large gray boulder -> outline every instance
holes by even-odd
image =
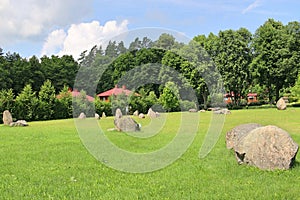
[[[277,101],[276,106],[278,110],[285,110],[287,107],[286,103],[284,98],[283,97],[281,98]]]
[[[11,113],[7,110],[6,109],[3,113],[3,121],[4,125],[10,125],[13,121]]]
[[[226,147],[229,149],[234,149],[235,151],[236,146],[241,140],[247,134],[251,131],[257,128],[262,127],[262,125],[255,123],[250,123],[246,124],[243,124],[235,127],[231,130],[227,132],[226,137]]]
[[[117,108],[115,116],[114,123],[116,130],[124,132],[132,132],[139,131],[140,129],[140,125],[134,120],[131,117],[123,116],[121,110]]]
[[[287,132],[275,126],[266,126],[257,128],[251,131],[242,138],[236,145],[234,149],[239,163],[244,163],[250,165],[255,166],[261,169],[273,170],[274,169],[289,169],[293,165],[298,150],[298,146],[289,135]]]

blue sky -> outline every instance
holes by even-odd
[[[242,27],[249,29],[252,33],[269,18],[273,18],[286,24],[291,21],[299,21],[300,17],[299,11],[300,5],[300,0],[213,0],[209,1],[205,0],[134,0],[110,1],[112,0],[47,0],[43,1],[37,0],[0,0],[0,47],[6,52],[17,52],[25,57],[58,54],[56,55],[70,54],[77,58],[82,50],[89,49],[96,44],[102,44],[104,40],[108,39],[123,32],[146,27],[158,27],[164,29],[171,29],[183,33],[190,38],[200,34],[207,34],[211,32],[217,34],[220,30],[235,29]]]

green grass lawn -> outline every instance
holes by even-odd
[[[262,171],[255,168],[237,164],[233,152],[226,149],[225,140],[225,133],[235,126],[244,123],[256,122],[265,125],[276,125],[288,131],[295,141],[300,145],[300,109],[290,108],[285,111],[278,111],[274,109],[244,110],[232,111],[232,115],[227,115],[222,133],[216,145],[207,157],[200,159],[198,155],[211,119],[211,112],[199,113],[200,117],[199,130],[190,148],[174,163],[160,170],[147,173],[128,173],[115,170],[108,167],[95,159],[83,145],[76,130],[73,119],[38,122],[30,122],[30,127],[6,127],[0,124],[0,199],[300,199],[300,155],[296,157],[297,163],[293,169],[285,171]],[[177,126],[179,113],[170,113],[165,126],[158,135],[145,139],[131,137],[123,133],[105,131],[113,126],[113,118],[100,119],[99,124],[110,140],[118,146],[129,151],[138,152],[149,152],[162,147],[174,138],[174,131]],[[145,127],[150,123],[149,119],[135,119]]]

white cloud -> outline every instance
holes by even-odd
[[[97,21],[93,21],[89,23],[72,24],[69,29],[65,32],[61,30],[56,30],[49,34],[43,46],[42,55],[49,55],[53,54],[62,55],[73,55],[74,59],[78,59],[80,54],[85,50],[89,50],[95,45],[103,45],[105,46],[104,42],[117,35],[128,30],[127,26],[129,21],[124,20],[120,23],[117,23],[117,21],[109,21],[102,25]],[[60,49],[58,50],[58,46]]]
[[[0,41],[4,44],[10,44],[16,42],[20,40],[34,40],[43,38],[47,33],[57,27],[62,27],[72,23],[76,23],[91,12],[93,0],[80,1],[82,0],[46,0],[42,1],[38,0],[25,0],[21,1],[17,0],[0,0]]]
[[[262,5],[260,4],[262,3],[261,0],[256,0],[241,12],[243,13],[241,14],[244,14]]]
[[[67,35],[63,29],[58,29],[60,30],[56,30],[50,33],[47,38],[46,41],[43,46],[42,53],[40,54],[45,55],[49,55],[54,54],[62,48],[63,44],[64,41]]]

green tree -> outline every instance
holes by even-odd
[[[81,90],[79,95],[75,97],[73,97],[73,115],[74,117],[78,117],[82,112],[88,117],[93,117],[95,113],[95,107],[94,103],[90,102],[87,98],[86,92],[83,90]]]
[[[251,50],[249,46],[252,39],[252,35],[246,28],[242,28],[236,31],[232,30],[220,31],[218,37],[217,50],[217,54],[212,58],[217,66],[219,71],[222,76],[224,84],[225,89],[229,92],[234,92],[234,103],[238,104],[241,97],[246,96],[246,92],[249,86],[250,74],[249,66],[252,59],[251,54]]]
[[[56,103],[56,99],[55,90],[54,86],[52,85],[50,80],[46,80],[42,86],[41,87],[38,95],[39,105],[38,111],[39,119],[40,120],[46,120],[53,119],[54,117],[54,108]]]
[[[1,113],[6,110],[9,110],[11,113],[14,108],[14,95],[12,89],[4,89],[0,90],[0,113]],[[0,119],[0,123],[2,123],[2,116]]]
[[[292,99],[290,100],[300,102],[300,75],[299,75],[297,80],[295,84],[291,89],[291,95],[290,95]]]
[[[72,100],[72,96],[70,90],[69,92],[69,88],[65,85],[58,95],[55,101],[54,114],[54,118],[57,119],[62,119],[71,118],[73,113]]]
[[[29,84],[25,86],[21,92],[16,98],[15,103],[15,110],[12,112],[16,114],[15,115],[17,119],[23,119],[29,121],[38,119],[37,106],[38,108],[38,100],[36,96],[36,94],[32,89],[31,84],[30,86]]]
[[[176,85],[172,82],[167,82],[165,86],[161,95],[160,96],[159,100],[164,109],[169,112],[178,111],[179,111],[180,107],[179,102],[179,91]]]
[[[269,95],[269,101],[277,101],[279,98],[279,93],[282,88],[291,86],[294,83],[297,76],[298,70],[295,65],[295,61],[291,61],[295,58],[291,54],[290,49],[294,46],[291,42],[291,38],[285,26],[281,22],[269,19],[261,26],[256,30],[254,37],[252,46],[254,53],[254,58],[251,67],[254,75],[258,78],[261,85],[265,85],[268,89]],[[275,94],[275,99],[273,95],[273,94]]]

